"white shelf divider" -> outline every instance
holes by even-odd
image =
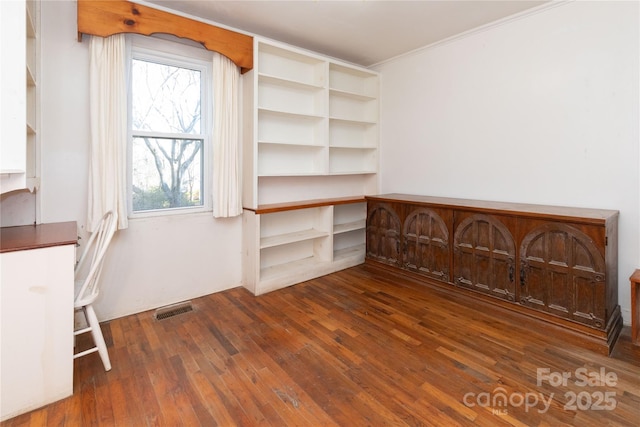
[[[307,230],[303,230],[277,235],[261,238],[260,248],[263,249],[276,246],[281,246],[286,244],[319,238],[329,236],[329,233],[323,231],[312,229]]]
[[[334,225],[334,235],[347,232],[366,228],[366,219],[361,219],[355,221],[339,224]]]

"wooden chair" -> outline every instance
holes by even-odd
[[[99,295],[99,284],[104,258],[112,238],[116,231],[117,217],[113,212],[109,211],[102,218],[98,227],[91,235],[84,251],[75,268],[76,275],[75,279],[76,289],[74,304],[75,311],[82,311],[87,326],[74,331],[74,336],[91,332],[95,346],[82,352],[74,353],[74,359],[98,351],[107,372],[111,369],[111,365],[105,341],[92,304]],[[86,275],[82,274],[88,270]]]

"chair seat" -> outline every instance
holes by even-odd
[[[99,295],[99,288],[93,293],[85,296],[81,298],[78,294],[81,287],[85,280],[76,280],[74,284],[74,288],[75,290],[74,294],[76,295],[74,302],[74,309],[79,309],[83,306],[91,304],[96,300]]]

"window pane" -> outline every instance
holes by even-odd
[[[203,140],[181,139],[134,137],[132,155],[132,189],[133,211],[137,211],[197,206],[202,206],[203,182],[202,178],[203,164]]]
[[[200,134],[200,94],[200,71],[177,67],[134,59],[132,65],[132,125],[134,130],[156,131],[157,132],[187,134]]]

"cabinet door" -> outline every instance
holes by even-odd
[[[458,212],[456,216],[456,226],[454,236],[454,280],[457,285],[472,289],[511,301],[515,301],[515,282],[514,278],[515,258],[515,245],[513,236],[503,221],[494,216]],[[504,218],[505,223],[510,221]]]
[[[404,248],[403,253],[403,264],[406,269],[443,281],[449,281],[449,231],[444,221],[434,210],[427,208],[418,208],[409,213],[404,222],[403,233]]]
[[[520,303],[531,307],[598,328],[604,328],[606,324],[605,262],[603,253],[590,235],[598,236],[597,240],[603,240],[604,230],[591,230],[589,235],[574,226],[560,223],[544,223],[529,231],[523,238],[520,249]]]
[[[366,232],[366,245],[367,257],[373,260],[397,266],[401,266],[400,249],[401,222],[395,211],[388,205],[383,203],[370,203],[368,207],[368,214]]]
[[[0,297],[0,323],[2,327],[0,351],[0,419],[4,420],[48,404],[71,395],[73,391],[73,316],[75,245],[63,245],[44,248],[8,252],[0,254],[2,293]]]

